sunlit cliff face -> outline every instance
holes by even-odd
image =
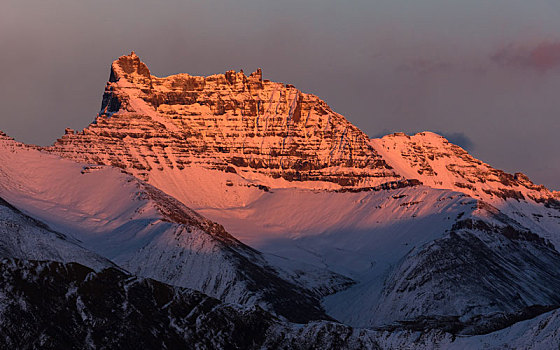
[[[135,53],[121,57],[112,64],[110,79],[105,90],[101,111],[95,122],[81,133],[68,133],[55,145],[54,150],[72,156],[82,157],[84,161],[135,169],[141,177],[148,179],[153,170],[170,168],[181,170],[192,165],[201,165],[206,168],[236,172],[238,168],[253,174],[261,174],[290,181],[320,181],[336,183],[340,185],[377,185],[397,178],[390,168],[370,146],[368,136],[330,108],[327,104],[316,96],[302,92],[291,85],[263,80],[261,69],[247,76],[242,72],[229,71],[225,73],[202,77],[180,74],[162,78],[151,75],[149,70]],[[96,148],[96,152],[79,152],[87,144]]]

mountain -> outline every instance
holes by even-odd
[[[111,348],[129,349],[140,348],[229,349],[400,349],[404,348],[431,349],[438,347],[449,349],[495,349],[502,348],[551,349],[560,342],[560,313],[557,309],[531,320],[520,322],[511,327],[490,334],[470,337],[457,337],[453,334],[439,331],[420,332],[416,331],[376,331],[365,329],[356,329],[340,324],[324,321],[301,325],[284,322],[258,307],[243,307],[224,303],[192,290],[170,286],[157,281],[135,277],[115,268],[110,268],[97,272],[77,263],[42,262],[3,258],[0,262],[0,308],[0,344],[1,348],[40,349],[77,348],[84,349]]]
[[[328,319],[319,304],[317,293],[281,277],[277,271],[269,265],[259,252],[243,244],[227,233],[222,226],[206,219],[177,201],[142,181],[111,167],[83,165],[42,152],[3,136],[0,140],[0,196],[38,220],[53,228],[52,234],[45,224],[42,231],[36,228],[29,233],[8,222],[6,241],[13,240],[12,251],[24,249],[24,243],[30,241],[35,244],[20,254],[11,253],[9,257],[81,263],[93,267],[85,261],[85,256],[97,254],[112,261],[120,267],[139,276],[149,277],[175,285],[197,289],[227,302],[261,306],[289,319],[302,322],[312,319]],[[336,291],[350,280],[322,270],[320,277],[328,280],[319,283],[322,289]],[[47,249],[39,249],[47,233],[60,239],[50,238],[48,249],[55,251],[47,256]],[[78,243],[89,251],[65,248],[66,240]],[[313,278],[315,271],[309,271],[309,278]],[[70,256],[61,260],[57,255]]]
[[[493,206],[461,193],[415,185],[396,189],[375,189],[357,192],[314,191],[285,189],[273,190],[246,207],[202,210],[205,215],[223,223],[233,235],[262,251],[326,268],[350,277],[358,282],[347,290],[326,297],[323,303],[328,313],[336,319],[355,326],[377,326],[401,320],[410,320],[424,316],[457,316],[472,318],[496,312],[513,312],[532,305],[558,305],[555,293],[558,289],[559,254],[550,242],[501,213]],[[486,281],[479,279],[482,271],[493,277]],[[492,266],[491,271],[486,271],[486,265]]]
[[[418,330],[376,333],[377,346],[382,349],[417,349],[421,350],[436,349],[464,350],[477,349],[486,349],[490,350],[501,349],[524,349],[531,350],[552,349],[558,346],[560,333],[558,326],[560,312],[555,310],[529,320],[519,322],[512,326],[505,329],[487,334],[465,337],[439,331],[422,332]]]
[[[330,347],[401,348],[467,347],[478,342],[528,344],[519,334],[531,335],[543,343],[558,337],[545,322],[555,323],[560,302],[560,196],[519,173],[509,174],[484,163],[439,135],[427,131],[411,136],[399,133],[372,140],[319,99],[292,86],[263,80],[260,69],[248,76],[233,71],[207,77],[180,74],[162,78],[155,77],[137,55],[122,56],[113,63],[99,114],[89,126],[78,132],[69,129],[52,147],[25,146],[8,139],[2,153],[0,195],[19,209],[135,275],[152,278],[179,288],[192,288],[229,303],[261,307],[268,312],[296,322],[322,320],[302,326],[285,323],[282,336],[297,344],[304,339],[331,339]],[[547,336],[539,336],[539,328],[547,329]],[[267,341],[277,337],[267,330]]]
[[[426,132],[410,136],[400,133],[386,136],[380,139],[372,139],[371,144],[378,153],[382,155],[398,174],[406,178],[414,178],[419,180],[424,184],[433,188],[441,188],[461,192],[490,204],[515,220],[553,242],[557,248],[560,247],[558,232],[559,226],[560,197],[543,186],[534,184],[527,176],[521,173],[510,174],[492,167],[473,157],[460,147],[449,142],[444,138],[431,132]]]
[[[180,349],[260,349],[264,348],[305,349],[316,346],[332,348],[340,344],[355,349],[375,344],[372,340],[348,339],[353,331],[347,327],[326,323],[313,324],[303,328],[282,321],[258,307],[244,307],[226,304],[195,291],[171,286],[153,280],[134,277],[114,268],[110,268],[96,272],[80,264],[0,259],[0,318],[0,347],[23,349],[49,349],[72,348],[88,349],[107,348],[132,349],[136,348],[153,349],[159,348]],[[341,332],[329,332],[333,327]]]
[[[132,170],[136,176],[154,181],[169,181],[169,173],[179,172],[191,164],[240,174],[243,178],[250,179],[265,176],[290,181],[317,181],[344,185],[355,184],[379,184],[392,175],[391,170],[372,148],[366,135],[340,115],[332,111],[325,102],[313,95],[303,93],[292,86],[263,80],[261,71],[257,70],[249,76],[232,71],[207,77],[198,77],[182,74],[161,78],[151,75],[149,70],[136,54],[132,53],[113,62],[99,115],[90,126],[77,134],[70,130],[55,145],[51,150],[88,163],[110,164]],[[166,169],[166,179],[162,180],[157,173]],[[89,152],[81,153],[81,147],[87,147]]]

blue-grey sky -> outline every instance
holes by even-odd
[[[304,91],[316,94],[371,136],[397,131],[414,132],[426,130],[439,131],[469,149],[473,155],[494,166],[510,172],[522,171],[538,182],[560,190],[560,2],[556,0],[358,0],[354,1],[308,0],[263,1],[113,0],[80,1],[70,0],[3,0],[0,4],[0,93],[0,129],[21,141],[45,145],[53,142],[68,127],[83,129],[96,116],[112,59],[134,50],[147,63],[153,74],[162,76],[182,72],[198,75],[207,75],[233,69],[250,72],[262,66],[265,78],[293,84]]]

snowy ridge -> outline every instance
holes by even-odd
[[[496,169],[474,158],[460,147],[451,143],[441,136],[431,132],[424,132],[411,136],[401,133],[391,134],[378,139],[371,139],[371,144],[391,165],[399,175],[409,179],[418,179],[428,186],[449,189],[464,192],[472,196],[489,201],[497,198],[506,199],[511,198],[515,199],[534,198],[545,196],[552,197],[552,193],[543,186],[533,184],[526,175],[519,173],[512,175]]]
[[[119,170],[110,167],[86,166],[35,150],[8,139],[0,141],[0,195],[30,215],[46,223],[54,229],[80,242],[86,248],[111,260],[121,267],[138,275],[152,278],[176,285],[196,289],[229,302],[261,306],[298,321],[328,317],[324,315],[313,293],[280,278],[259,253],[236,240],[219,225],[205,219],[171,197]]]
[[[466,220],[458,222],[449,234],[409,253],[387,279],[378,305],[375,311],[377,322],[406,321],[400,324],[423,324],[428,318],[433,323],[431,327],[448,329],[465,334],[479,334],[498,329],[518,320],[519,314],[527,314],[527,318],[534,317],[531,308],[537,307],[536,315],[549,309],[539,307],[544,305],[552,308],[560,305],[560,299],[557,292],[560,287],[560,278],[556,272],[560,265],[560,254],[540,237],[525,231],[517,231],[510,226],[493,225],[483,221]]]
[[[97,272],[80,265],[5,259],[0,261],[0,348],[78,348],[82,349],[111,348],[188,348],[209,349],[233,346],[240,348],[256,348],[257,344],[263,343],[266,329],[279,321],[258,307],[246,308],[226,304],[195,291],[169,286],[153,280],[134,277],[113,268]]]
[[[96,270],[115,266],[112,262],[82,247],[75,241],[60,233],[53,231],[43,223],[24,214],[0,197],[0,257],[5,258],[15,258],[24,259],[45,260],[63,262],[76,262],[90,267]]]
[[[423,350],[442,348],[453,350],[485,349],[490,350],[511,349],[543,350],[556,348],[560,342],[560,310],[554,310],[529,320],[522,321],[502,330],[483,335],[471,336],[457,336],[453,334],[440,331],[423,332],[419,331],[410,331],[384,332],[376,334],[377,345],[382,349],[403,349],[407,348]]]
[[[388,135],[380,139],[372,139],[371,144],[374,148],[398,174],[407,179],[417,179],[427,186],[461,192],[490,204],[509,217],[554,243],[556,247],[560,247],[560,235],[558,234],[560,225],[560,202],[557,195],[541,185],[535,185],[526,175],[519,173],[512,175],[492,167],[474,158],[461,148],[449,142],[445,138],[430,132],[424,132],[411,136],[401,133]]]
[[[557,305],[558,275],[549,272],[560,268],[559,255],[547,241],[487,204],[461,193],[420,186],[374,191],[345,192],[278,189],[265,193],[257,200],[243,207],[200,209],[201,213],[223,224],[234,236],[266,253],[287,258],[295,270],[299,262],[331,270],[347,276],[358,282],[345,290],[327,297],[322,301],[328,313],[336,319],[355,326],[378,326],[398,321],[413,320],[420,317],[463,316],[465,324],[458,328],[464,329],[471,318],[498,312],[512,312],[534,305]],[[480,281],[480,260],[496,268],[485,273],[493,276],[493,282],[504,284],[496,290]],[[522,298],[505,297],[510,292]]]

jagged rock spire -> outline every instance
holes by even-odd
[[[129,55],[125,55],[120,57],[114,61],[111,67],[111,72],[109,82],[117,82],[118,80],[123,78],[128,80],[133,83],[147,83],[148,80],[151,85],[151,76],[150,71],[146,64],[142,62],[133,50]]]
[[[250,78],[254,78],[258,80],[258,81],[262,81],[262,69],[260,68],[259,67],[256,71],[250,74]]]

